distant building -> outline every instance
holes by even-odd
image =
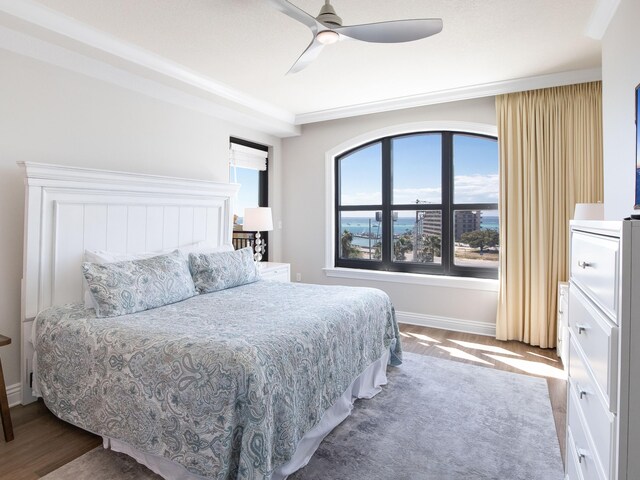
[[[430,235],[441,236],[442,232],[442,214],[440,210],[416,211],[416,220],[415,237],[413,243],[414,248],[413,253],[413,259],[418,258],[418,252],[420,252],[424,249],[423,235],[432,236]],[[433,258],[432,258],[427,261],[433,261]]]
[[[442,215],[440,210],[428,210],[426,211],[420,211],[416,212],[416,230],[419,235],[425,234],[430,235],[441,235],[442,227]]]
[[[442,212],[439,210],[424,210],[422,211],[416,211],[416,219],[413,242],[413,258],[417,258],[418,253],[424,249],[423,235],[432,236],[430,235],[442,236]],[[459,242],[463,233],[481,230],[482,212],[478,210],[458,210],[454,212],[454,241]]]
[[[440,236],[442,231],[442,212],[437,210],[416,211],[416,238],[419,239],[423,234]],[[460,210],[454,212],[454,237],[455,241],[460,241],[462,234],[481,229],[482,211]]]
[[[482,211],[461,210],[459,211],[455,211],[454,226],[454,238],[456,242],[459,242],[461,237],[464,233],[475,231],[481,229]]]

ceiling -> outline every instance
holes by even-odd
[[[299,116],[324,111],[517,79],[601,67],[600,42],[587,37],[584,32],[597,0],[332,0],[345,25],[400,19],[442,17],[445,24],[441,34],[416,42],[389,45],[347,41],[327,46],[311,66],[297,74],[284,75],[311,40],[311,33],[306,27],[277,11],[266,0],[36,0],[42,5],[119,39],[179,64],[194,72],[268,104]],[[316,16],[324,0],[290,0],[300,8]]]

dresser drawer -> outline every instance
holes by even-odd
[[[569,327],[571,336],[588,361],[588,366],[593,374],[596,383],[609,405],[615,405],[617,400],[617,362],[618,328],[606,319],[579,289],[571,287],[569,291]]]
[[[592,440],[595,453],[604,471],[609,472],[611,465],[615,442],[614,438],[615,430],[615,415],[610,412],[608,406],[602,396],[598,391],[590,372],[586,366],[586,362],[572,340],[570,344],[569,363],[569,388],[577,401],[576,408],[580,410],[583,418],[588,419],[588,429]]]
[[[564,282],[560,282],[558,288],[558,304],[559,306],[568,301],[568,292],[569,288],[568,283]]]
[[[578,400],[574,392],[570,388],[569,395],[569,402],[567,415],[568,423],[568,433],[567,455],[572,455],[574,458],[568,458],[568,467],[572,463],[584,480],[606,480],[601,467],[586,433],[587,432],[577,404]]]
[[[561,282],[558,287],[557,314],[557,353],[566,365],[567,360],[568,340],[568,283]]]
[[[617,315],[619,239],[573,231],[572,235],[570,275],[573,281],[577,284],[592,298],[594,302],[617,322]]]
[[[584,480],[580,469],[580,464],[578,458],[578,454],[575,449],[575,444],[571,432],[569,432],[566,450],[566,458],[565,462],[566,466],[566,480]]]
[[[290,282],[290,270],[288,266],[284,266],[282,267],[265,269],[265,270],[260,272],[261,279],[269,281],[273,281]]]

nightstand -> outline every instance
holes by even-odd
[[[0,362],[0,416],[2,420],[5,441],[8,442],[14,439],[13,429],[8,402],[4,377],[3,373],[1,359]],[[0,336],[0,347],[11,344],[11,338],[1,335]]]
[[[290,282],[290,264],[286,263],[268,262],[259,262],[259,269],[261,277],[264,280],[273,281]]]

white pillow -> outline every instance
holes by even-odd
[[[152,252],[122,253],[99,250],[84,250],[84,262],[101,264],[144,259],[172,252],[176,248]],[[207,240],[198,242],[179,247],[178,248],[181,254],[188,258],[189,253],[212,253],[233,251],[235,247],[231,244],[215,245]],[[85,308],[96,308],[97,305],[88,287],[87,282],[83,275],[83,280],[84,304]]]
[[[204,253],[202,254],[214,253],[227,252],[234,251],[234,246],[231,244],[215,245],[210,242],[206,241],[202,241],[177,248],[184,254],[187,258],[190,253]]]

